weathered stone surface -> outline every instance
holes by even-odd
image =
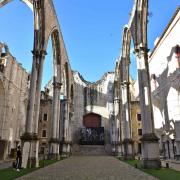
[[[24,133],[25,127],[26,116],[26,112],[28,96],[28,83],[29,85],[28,78],[29,74],[26,71],[21,65],[21,64],[17,62],[15,58],[10,54],[8,46],[6,44],[0,43],[0,139],[7,141],[9,144],[8,146],[4,146],[5,149],[2,150],[4,155],[3,158],[7,158],[8,151],[9,152],[14,151],[17,145],[17,143],[20,143],[20,136]],[[1,154],[0,157],[2,157]]]

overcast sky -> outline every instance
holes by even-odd
[[[80,72],[86,80],[93,82],[99,80],[105,72],[114,70],[116,59],[119,57],[121,48],[123,26],[129,22],[129,15],[132,9],[134,1],[132,0],[54,0],[54,2],[64,39],[72,69]],[[24,4],[18,0],[12,2],[0,9],[0,41],[7,43],[13,56],[15,56],[19,62],[23,64],[23,67],[30,71],[32,66],[32,56],[31,51],[33,47],[33,18],[31,10]],[[152,50],[155,39],[161,35],[178,7],[180,4],[179,0],[149,0],[149,10],[151,15],[149,19],[148,28],[148,36],[149,48]],[[47,50],[48,54],[45,61],[45,66],[43,80],[43,85],[51,78],[52,72],[52,51],[50,42]],[[131,61],[131,73],[134,79],[136,79],[136,65],[134,57]]]

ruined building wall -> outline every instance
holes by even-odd
[[[15,59],[10,53],[8,49],[7,50],[7,46],[5,50],[3,44],[1,44],[0,63],[1,68],[0,69],[0,140],[5,141],[5,144],[1,147],[5,151],[0,153],[6,156],[11,153],[16,146],[19,141],[20,143],[20,137],[24,131],[25,129],[26,114],[28,94],[28,83],[29,85],[28,78],[29,74],[26,71]],[[7,146],[5,145],[7,142]]]
[[[79,129],[83,127],[83,116],[89,114],[89,113],[93,113],[97,114],[101,116],[101,126],[104,127],[105,133],[105,144],[110,144],[111,137],[110,132],[110,126],[111,118],[113,118],[113,99],[114,77],[114,73],[109,72],[104,75],[101,80],[100,80],[95,83],[90,83],[84,80],[80,74],[78,72],[74,72],[75,89],[74,92],[74,112],[72,129],[73,133],[73,142],[77,143],[79,139]]]
[[[180,121],[180,63],[180,42],[179,38],[180,24],[180,9],[179,7],[174,16],[159,40],[157,40],[153,51],[150,56],[149,65],[151,81],[151,85],[153,101],[153,108],[154,114],[155,128],[158,129],[162,128],[164,123],[165,127],[164,127],[167,131],[170,127],[170,120],[176,121]]]

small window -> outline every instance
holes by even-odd
[[[141,154],[141,143],[138,143],[138,153]]]
[[[3,73],[4,71],[4,65],[1,65],[0,63],[0,72]]]
[[[141,136],[142,134],[142,129],[138,129],[138,135]]]
[[[180,46],[178,45],[176,45],[175,48],[175,52],[178,57],[180,56]]]
[[[138,121],[141,121],[141,114],[139,113],[138,112],[137,117]]]
[[[46,121],[47,121],[47,114],[44,114],[43,120]]]
[[[42,137],[46,138],[47,134],[46,130],[42,130]]]
[[[40,147],[40,154],[44,154],[45,150],[45,147]]]

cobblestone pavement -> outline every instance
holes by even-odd
[[[125,163],[118,160],[113,157],[109,156],[75,156],[58,162],[54,164],[41,169],[20,178],[17,179],[20,180],[73,180],[154,180],[157,179],[153,177],[148,175],[141,171],[132,167]]]

